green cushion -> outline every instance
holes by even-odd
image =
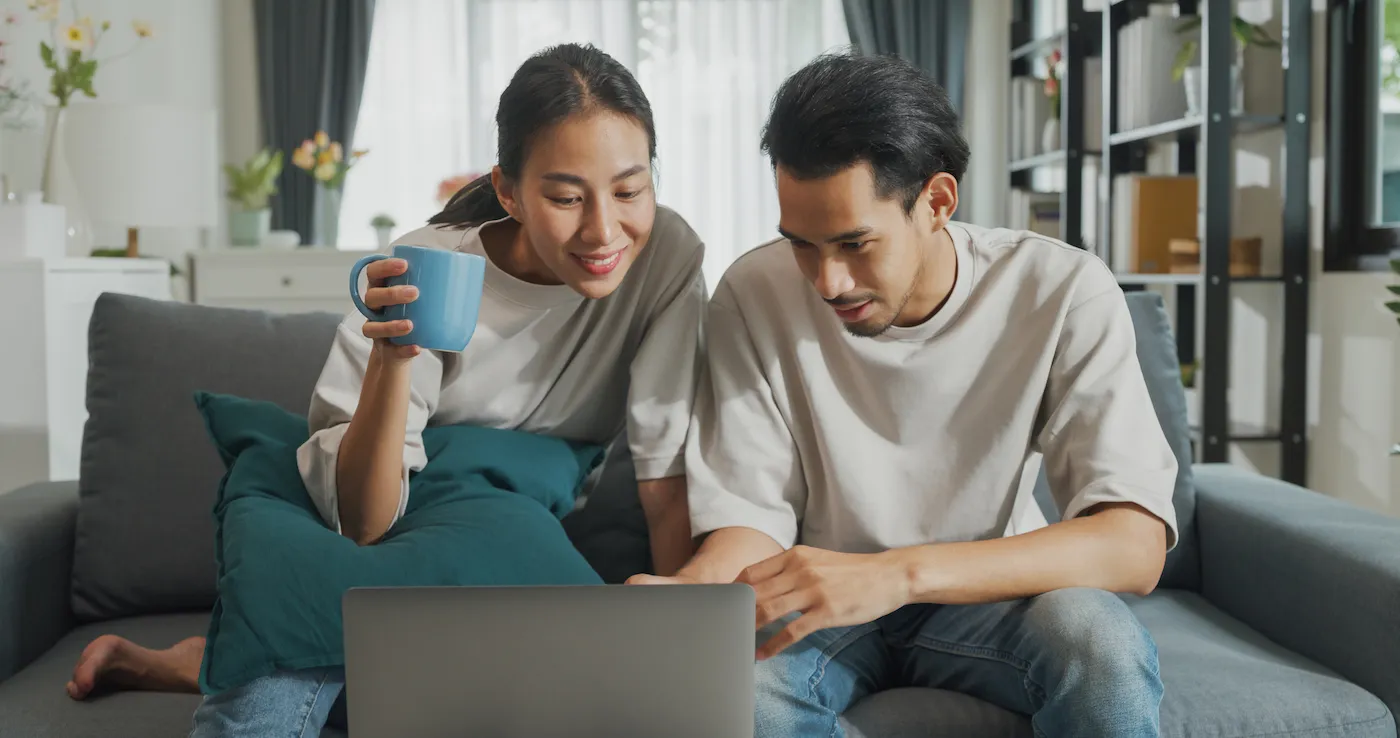
[[[200,679],[202,691],[213,694],[275,671],[344,665],[340,600],[349,587],[370,586],[562,585],[603,584],[600,578],[573,547],[559,522],[572,508],[585,479],[602,457],[602,447],[516,431],[463,426],[433,427],[424,432],[427,466],[412,476],[406,513],[379,544],[363,547],[331,530],[321,519],[301,480],[295,451],[308,437],[307,420],[266,402],[201,392],[194,398],[227,469],[219,488],[214,512],[219,596],[211,619]]]

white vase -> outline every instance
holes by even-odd
[[[62,206],[65,211],[67,242],[67,253],[71,256],[88,256],[93,248],[93,229],[82,200],[81,193],[71,172],[66,155],[66,109],[51,105],[46,107],[45,144],[42,177],[42,188],[45,202]]]
[[[1049,153],[1057,151],[1061,149],[1061,135],[1060,120],[1057,118],[1051,118],[1046,121],[1042,131],[1041,148],[1041,153]]]
[[[1182,80],[1186,99],[1188,116],[1197,116],[1202,114],[1204,107],[1203,88],[1200,67],[1193,66],[1185,69]],[[1239,114],[1244,112],[1244,92],[1240,65],[1231,66],[1230,74],[1231,84],[1231,110],[1233,114]]]
[[[387,226],[376,226],[375,228],[379,250],[387,250],[390,246],[392,242],[392,228]]]

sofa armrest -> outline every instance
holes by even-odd
[[[78,493],[76,482],[36,483],[0,495],[0,681],[8,679],[54,645],[73,625],[70,601],[70,592]]]
[[[1202,563],[1202,594],[1213,604],[1280,644],[1327,667],[1379,697],[1394,714],[1400,715],[1400,627],[1400,520],[1367,511],[1336,499],[1233,466],[1213,464],[1196,466],[1197,521]]]

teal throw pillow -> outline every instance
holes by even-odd
[[[199,684],[205,693],[217,693],[279,670],[343,666],[341,597],[351,587],[603,584],[600,578],[571,544],[559,521],[571,511],[585,479],[602,458],[603,448],[525,432],[466,426],[432,427],[423,433],[428,462],[422,471],[411,476],[406,513],[379,544],[361,547],[325,525],[306,491],[297,468],[296,449],[308,439],[307,419],[265,402],[200,391],[194,398],[227,469],[219,488],[215,508],[218,597],[210,624]]]

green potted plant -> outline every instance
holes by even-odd
[[[378,244],[381,250],[388,248],[391,242],[392,236],[392,229],[396,226],[396,222],[388,214],[380,213],[373,217],[370,224],[375,230],[377,235]]]
[[[1239,113],[1243,111],[1243,95],[1242,74],[1244,51],[1248,46],[1253,45],[1263,48],[1278,48],[1281,44],[1269,36],[1262,26],[1249,22],[1235,15],[1232,19],[1231,31],[1236,43],[1235,58],[1230,70],[1232,112]],[[1183,81],[1189,115],[1202,115],[1203,106],[1200,67],[1194,64],[1200,42],[1198,37],[1189,37],[1184,42],[1173,64],[1173,80]],[[1198,32],[1201,25],[1201,16],[1192,16],[1177,27],[1178,36]]]
[[[283,152],[264,148],[239,167],[227,163],[224,168],[228,178],[227,196],[238,207],[229,214],[230,243],[235,246],[260,246],[270,230],[270,209],[268,205],[269,198],[277,192],[276,181],[283,169]]]

